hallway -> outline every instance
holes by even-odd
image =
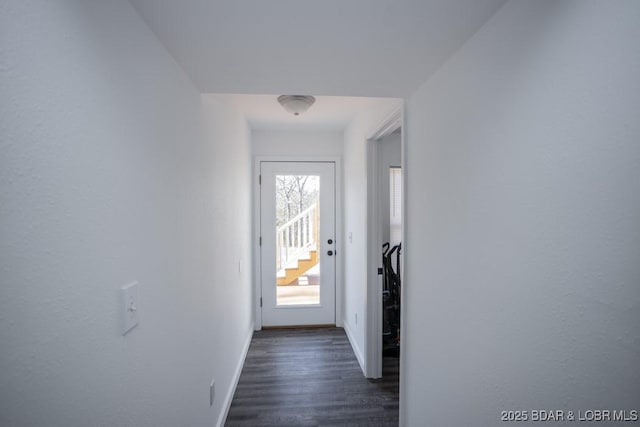
[[[0,426],[220,427],[226,425],[396,424],[396,410],[402,426],[495,426],[501,423],[501,412],[623,410],[630,419],[640,412],[640,124],[640,0],[396,0],[310,1],[2,0],[0,12]],[[335,235],[322,239],[322,253],[335,260],[333,308],[334,331],[263,331],[265,299],[278,294],[261,286],[261,242],[267,239],[259,220],[261,162],[335,162]],[[378,265],[381,258],[375,224],[376,201],[388,197],[374,190],[373,165],[402,166],[402,349],[399,408],[397,386],[365,380],[363,373],[376,378],[379,315]],[[395,122],[401,123],[399,160],[385,162],[371,146]],[[278,102],[281,95],[313,95],[314,104],[298,117]]]
[[[393,358],[385,359],[385,368],[382,380],[368,380],[364,378],[343,329],[342,328],[325,329],[273,330],[255,331],[227,419],[227,426],[289,425],[294,426],[358,425],[367,426],[398,425],[398,359]]]

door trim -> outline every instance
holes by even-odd
[[[337,252],[335,270],[335,321],[337,327],[343,327],[343,260],[344,248],[342,239],[343,235],[342,190],[342,163],[340,157],[328,156],[254,156],[254,164],[252,180],[253,186],[253,218],[252,243],[254,250],[252,279],[253,283],[251,299],[253,305],[254,329],[260,331],[263,327],[262,323],[261,294],[260,247],[259,243],[260,235],[260,190],[259,179],[261,162],[335,162],[335,247]]]

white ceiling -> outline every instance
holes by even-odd
[[[130,0],[142,17],[202,93],[281,94],[398,97],[407,96],[421,84],[498,10],[506,0],[174,0]]]
[[[317,131],[342,131],[351,121],[357,112],[366,111],[372,108],[381,107],[391,110],[400,103],[401,100],[390,98],[354,97],[326,96],[317,96],[316,101],[306,113],[296,116],[285,111],[277,101],[278,95],[257,95],[235,94],[228,96],[233,105],[243,112],[251,128],[255,130],[294,130]]]

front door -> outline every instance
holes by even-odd
[[[335,162],[260,162],[260,206],[262,322],[264,326],[321,325],[335,325]]]

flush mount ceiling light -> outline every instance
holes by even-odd
[[[283,107],[286,111],[291,113],[297,116],[305,112],[314,104],[315,100],[314,96],[302,95],[282,95],[278,97],[278,101]]]

